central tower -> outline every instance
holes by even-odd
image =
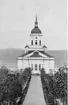
[[[37,14],[36,16],[35,25],[33,29],[31,30],[30,37],[30,48],[34,49],[38,49],[42,48],[42,33],[38,26]]]

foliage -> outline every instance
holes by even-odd
[[[41,71],[41,76],[44,76],[45,78],[45,73],[46,75],[45,70],[43,67],[40,71]]]
[[[41,71],[41,78],[42,84],[44,95],[45,100],[47,101],[48,105],[53,105],[54,104],[55,105],[56,103],[56,99],[60,99],[64,102],[63,103],[67,101],[66,98],[67,100],[67,71],[66,73],[67,68],[61,67],[63,68],[59,68],[58,72],[57,72],[53,75],[49,76],[51,75],[45,73],[44,69],[42,70]]]
[[[54,85],[55,93],[55,97],[60,99],[64,102],[65,101],[67,101],[67,72],[64,71],[68,68],[61,67],[63,68],[59,68],[58,72],[55,74],[54,73],[54,78],[55,84]]]
[[[53,81],[54,83],[52,76],[49,76],[49,74],[46,74],[44,70],[45,69],[41,70],[41,78],[42,86],[44,94],[44,96],[45,100],[48,105],[57,105],[55,100],[54,99],[54,92],[53,89],[54,91],[53,85]]]
[[[16,73],[18,74],[7,74],[5,77],[4,81],[1,83],[0,84],[0,105],[3,103],[5,103],[3,102],[8,100],[9,103],[12,103],[13,101],[14,105],[16,105],[16,100],[17,98],[22,96],[22,91],[24,90],[22,90],[24,86],[24,85],[27,81],[29,77],[31,72],[30,73],[30,69],[27,68],[27,70],[26,68],[22,74]],[[3,77],[4,79],[4,76]]]
[[[5,80],[7,75],[8,75],[9,71],[8,68],[7,68],[4,66],[3,65],[0,69],[0,83],[1,83]]]
[[[17,105],[22,105],[25,99],[29,86],[31,78],[31,76],[30,76],[27,83],[25,89],[24,87],[23,92],[19,101]]]
[[[5,75],[8,74],[9,70],[4,64],[2,67],[1,65],[0,71],[4,73]]]

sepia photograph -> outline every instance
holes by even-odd
[[[67,76],[68,71],[67,52],[68,51],[67,46],[67,0],[0,0],[0,105],[67,105],[67,100],[68,102],[67,95],[67,86],[68,81]]]

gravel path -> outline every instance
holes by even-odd
[[[23,105],[46,105],[44,98],[43,92],[41,84],[41,80],[40,76],[32,76],[29,88],[25,99]]]

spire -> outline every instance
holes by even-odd
[[[36,14],[35,26],[35,28],[38,28],[38,25],[37,16]]]

